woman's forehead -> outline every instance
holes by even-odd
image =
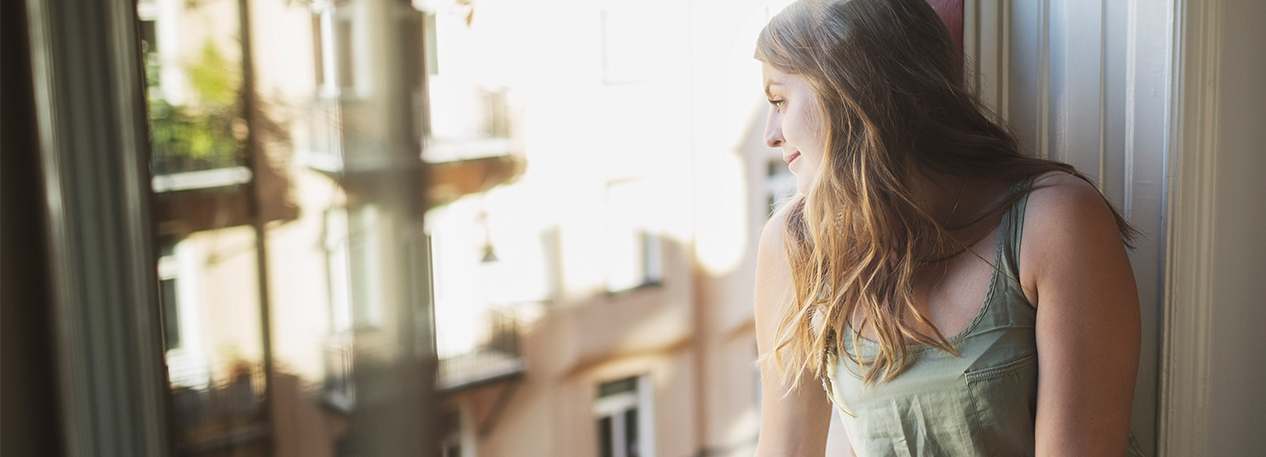
[[[763,82],[765,89],[767,92],[774,88],[782,87],[793,90],[804,87],[807,82],[802,76],[783,71],[774,66],[767,64],[763,64],[762,68]]]

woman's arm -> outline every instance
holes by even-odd
[[[807,456],[824,456],[831,412],[829,400],[821,386],[821,382],[807,373],[801,379],[798,388],[789,392],[771,361],[761,364],[761,426],[756,456],[760,457]],[[775,214],[762,232],[758,254],[755,299],[755,317],[758,351],[763,361],[775,345],[775,330],[784,306],[792,301],[793,297],[789,266],[786,259],[783,242],[786,213],[785,209]]]
[[[1141,340],[1139,301],[1131,266],[1113,215],[1095,188],[1084,181],[1061,173],[1042,176],[1036,183],[1051,185],[1030,194],[1022,247],[1021,278],[1038,310],[1036,335],[1039,358],[1039,382],[1036,421],[1036,456],[1125,456]]]

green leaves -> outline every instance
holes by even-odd
[[[235,103],[240,86],[238,66],[230,63],[212,40],[208,39],[204,44],[197,59],[187,66],[186,70],[190,84],[201,100],[202,104],[213,105],[230,105]]]
[[[152,138],[154,172],[159,175],[239,166],[238,153],[242,146],[241,135],[235,132],[234,125],[241,123],[239,67],[227,59],[212,40],[206,40],[196,60],[185,66],[185,74],[195,96],[188,105],[174,105],[161,98],[153,97],[149,98],[149,114]]]
[[[204,106],[196,109],[186,106],[172,105],[165,101],[151,99],[149,104],[154,155],[155,173],[163,174],[194,171],[237,166],[237,153],[242,143],[234,134],[233,125],[238,115],[237,105]]]

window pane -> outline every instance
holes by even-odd
[[[272,429],[266,418],[265,342],[260,299],[257,232],[251,227],[252,197],[247,186],[252,176],[245,154],[245,113],[241,98],[243,71],[237,2],[220,0],[194,4],[167,0],[147,0],[138,4],[148,85],[153,179],[152,206],[163,254],[159,264],[159,290],[166,344],[173,420],[170,429],[176,455],[202,455],[217,452],[259,453],[265,451]]]
[[[353,31],[353,20],[341,18],[337,22],[337,29],[336,36],[337,46],[338,84],[341,89],[349,89],[355,86],[355,61],[354,48],[355,38]]]
[[[599,437],[599,455],[602,457],[614,457],[614,449],[612,423],[612,417],[601,417],[597,422]]]
[[[181,347],[181,337],[179,329],[179,313],[177,303],[178,300],[176,291],[177,285],[177,279],[160,279],[160,300],[163,306],[164,338],[166,346],[166,350],[170,351]]]
[[[625,441],[626,457],[641,457],[639,446],[639,437],[638,408],[634,408],[624,412]]]
[[[157,37],[157,32],[155,21],[151,20],[142,20],[140,23],[140,31],[142,42],[142,55],[148,86],[152,87],[159,86],[161,82],[161,75],[159,72],[160,65],[159,44]]]
[[[637,392],[638,378],[634,377],[604,383],[599,386],[599,390],[598,397],[600,398],[617,395],[622,393]]]
[[[169,428],[176,456],[262,456],[419,455],[422,442],[431,454],[443,449],[423,430],[431,392],[429,306],[428,273],[418,208],[424,195],[413,182],[421,177],[420,132],[411,119],[421,82],[393,51],[420,53],[422,14],[406,3],[377,0],[260,3],[240,0],[142,0],[136,5],[147,56],[157,67],[150,71],[149,111],[153,150],[153,211],[163,251],[158,288],[162,300],[173,423]],[[375,87],[338,93],[372,80]],[[239,5],[250,5],[247,29]],[[367,171],[364,163],[392,165]]]
[[[312,44],[313,68],[316,86],[321,87],[325,82],[323,54],[324,51],[323,46],[324,35],[322,32],[322,24],[325,14],[317,13],[313,13],[311,20]]]

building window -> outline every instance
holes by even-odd
[[[325,250],[329,299],[330,333],[335,334],[344,333],[356,328],[378,328],[382,323],[381,297],[376,288],[366,286],[373,285],[381,276],[378,265],[379,253],[379,217],[377,207],[369,204],[351,211],[341,207],[331,207],[325,211],[323,246]],[[367,285],[357,288],[352,285]]]
[[[381,299],[373,281],[380,277],[378,266],[377,210],[371,204],[350,212],[343,207],[332,207],[325,210],[323,242],[326,257],[329,327],[323,350],[324,377],[323,384],[323,399],[327,405],[344,412],[351,412],[356,406],[356,390],[353,377],[353,329],[376,329],[382,322]]]
[[[463,425],[460,411],[450,411],[440,416],[439,426],[440,444],[440,457],[466,457],[462,444]]]
[[[477,457],[478,426],[475,421],[473,397],[466,397],[457,400],[454,409],[447,410],[438,416],[437,433],[439,448],[438,457]]]
[[[426,137],[426,146],[423,151],[425,161],[436,163],[510,155],[521,150],[515,139],[514,97],[504,73],[487,64],[489,56],[501,56],[504,49],[487,40],[481,31],[468,20],[472,17],[462,14],[437,14],[427,13],[422,36],[425,56],[426,90],[415,102],[426,107],[428,115],[424,116],[423,127]]]
[[[140,30],[142,46],[142,54],[147,83],[149,87],[156,87],[161,85],[161,63],[159,55],[159,42],[157,38],[157,28],[155,20],[140,20]]]
[[[644,375],[604,383],[599,386],[594,408],[596,418],[599,453],[600,457],[653,457],[653,423],[651,393],[649,387],[649,381]]]
[[[139,37],[141,41],[142,58],[148,88],[147,95],[150,99],[162,100],[173,105],[183,105],[185,101],[185,72],[187,56],[182,55],[182,42],[191,38],[182,33],[180,26],[187,14],[186,3],[182,1],[160,0],[138,0],[136,4]]]
[[[347,95],[353,92],[357,81],[357,54],[356,26],[353,11],[346,7],[336,7],[330,2],[314,2],[312,7],[313,15],[314,61],[319,95],[325,98],[335,98]]]
[[[175,254],[175,242],[166,242],[161,246],[161,256],[158,263],[158,273],[160,284],[160,299],[163,311],[162,319],[163,323],[165,350],[170,351],[178,349],[182,346],[180,326],[180,319],[178,289],[178,269]]]
[[[170,383],[174,386],[202,389],[209,385],[210,369],[207,358],[202,349],[199,329],[200,324],[197,303],[196,279],[198,275],[197,260],[178,237],[164,237],[161,241],[158,265],[159,295],[162,312],[163,336]]]
[[[341,208],[329,208],[325,213],[324,247],[326,255],[327,269],[327,280],[329,299],[330,333],[338,334],[350,331],[353,327],[353,316],[351,300],[351,288],[348,220],[346,211]]]
[[[437,27],[436,14],[427,12],[424,19],[424,36],[423,34],[425,56],[426,60],[425,65],[425,71],[428,76],[434,76],[439,74],[437,35],[436,29]]]
[[[658,284],[663,277],[662,244],[660,235],[651,230],[647,223],[648,216],[645,184],[637,179],[609,182],[607,188],[607,290],[612,293],[625,291],[648,285]]]
[[[326,258],[329,328],[323,350],[324,377],[323,384],[323,398],[326,404],[339,411],[350,412],[356,407],[356,389],[353,376],[353,334],[355,329],[376,329],[382,324],[382,299],[374,281],[381,277],[379,267],[378,213],[375,206],[366,205],[351,211],[342,207],[332,207],[325,210],[323,242]]]

